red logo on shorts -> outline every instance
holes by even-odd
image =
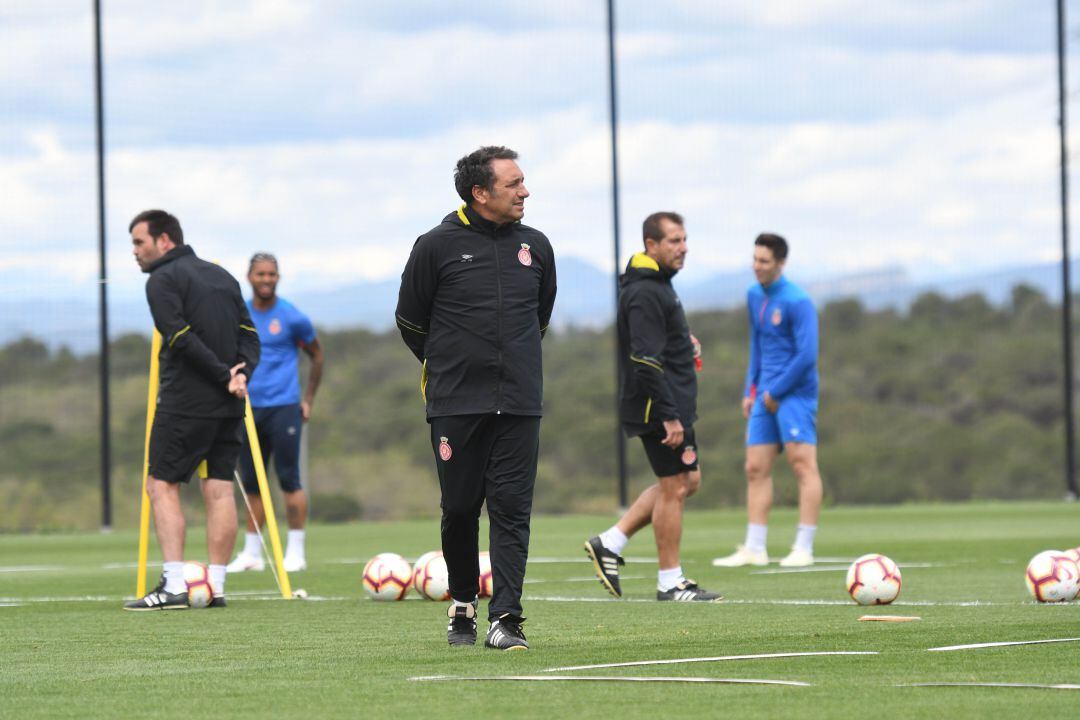
[[[444,437],[440,437],[440,444],[438,450],[440,458],[445,462],[450,460],[452,456],[452,450],[448,442],[448,438]]]
[[[524,266],[528,267],[532,265],[532,258],[529,244],[522,243],[519,251],[517,257],[520,263]]]
[[[682,453],[681,460],[683,464],[688,466],[694,464],[697,459],[697,455],[693,446],[687,446]]]

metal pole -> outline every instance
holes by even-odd
[[[619,506],[623,508],[628,507],[628,492],[625,439],[621,427],[619,407],[619,380],[624,360],[619,352],[617,338],[617,315],[619,291],[619,272],[621,261],[620,236],[620,222],[617,129],[617,97],[615,35],[615,15],[614,0],[607,0],[609,75],[610,123],[612,161],[612,199],[613,221],[614,280],[616,320],[612,327],[616,335],[615,349],[616,355],[615,396],[617,481]]]
[[[1075,446],[1073,386],[1072,329],[1072,299],[1071,295],[1068,208],[1068,172],[1065,64],[1065,11],[1064,0],[1057,0],[1057,47],[1058,69],[1060,165],[1061,207],[1062,275],[1063,330],[1066,455],[1066,478],[1067,498],[1074,501],[1077,497],[1077,490],[1075,470]]]
[[[106,236],[104,146],[103,91],[101,14],[101,0],[93,0],[94,18],[95,82],[98,224],[99,282],[100,409],[100,464],[102,508],[102,530],[110,530],[112,525],[111,492],[110,482],[111,466],[109,377],[110,364],[109,359],[107,299]]]

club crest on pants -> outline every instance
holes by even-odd
[[[686,446],[681,457],[681,462],[685,465],[689,466],[695,463],[697,459],[696,451],[693,446]]]
[[[449,444],[447,437],[440,437],[440,442],[438,452],[441,459],[445,462],[450,460],[452,456],[452,450]]]
[[[519,262],[524,266],[528,267],[532,265],[532,258],[529,245],[525,243],[521,243],[521,248],[517,255]]]

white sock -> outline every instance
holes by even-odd
[[[453,599],[453,603],[455,607],[463,607],[467,606],[472,605],[472,602],[462,602],[455,599]]]
[[[248,557],[257,558],[261,557],[261,545],[258,533],[245,533],[245,544],[242,553]]]
[[[660,569],[658,573],[658,590],[665,591],[672,589],[685,579],[680,565],[674,568],[668,569]]]
[[[621,555],[623,550],[629,539],[617,526],[613,526],[599,535],[601,542],[605,548],[616,554]]]
[[[286,556],[304,558],[305,554],[305,549],[304,545],[305,537],[305,531],[302,529],[290,529],[288,532],[288,538]]]
[[[816,525],[810,525],[798,524],[795,542],[795,547],[811,554],[813,553],[813,544],[817,528]]]
[[[764,552],[766,548],[768,526],[765,524],[748,523],[744,546],[749,550],[753,552]]]
[[[210,564],[209,568],[210,584],[215,597],[224,597],[225,591],[224,589],[226,576],[226,565],[218,565]]]
[[[163,569],[165,577],[165,592],[172,594],[186,592],[186,584],[183,575],[183,561],[167,562],[163,563]]]

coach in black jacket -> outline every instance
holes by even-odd
[[[246,383],[260,359],[260,343],[237,282],[223,267],[199,259],[185,243],[178,219],[162,210],[148,210],[135,217],[129,226],[135,258],[143,271],[150,274],[145,290],[155,326],[161,336],[159,390],[149,446],[149,473],[146,486],[154,513],[156,531],[164,560],[162,582],[147,595],[125,605],[128,610],[179,609],[189,607],[182,569],[185,531],[178,486],[188,481],[200,462],[206,461],[207,476],[201,483],[207,510],[207,535],[211,582],[215,597],[211,607],[224,607],[225,566],[232,552],[238,525],[231,483],[240,448],[240,431],[245,409]]]
[[[520,223],[528,193],[513,150],[485,146],[457,162],[455,188],[465,204],[416,241],[402,276],[395,319],[406,344],[421,363],[421,392],[425,401],[442,494],[442,546],[449,573],[452,603],[447,637],[451,645],[475,644],[478,583],[478,520],[485,498],[488,504],[493,591],[487,614],[491,623],[485,645],[498,649],[527,649],[522,627],[521,593],[528,550],[530,517],[537,462],[543,384],[541,339],[551,317],[556,291],[555,261],[550,243],[542,233]]]
[[[601,583],[616,597],[621,597],[618,568],[623,562],[621,553],[630,536],[652,522],[656,540],[659,564],[657,599],[663,601],[717,601],[721,595],[707,591],[684,576],[679,559],[684,501],[701,485],[695,434],[697,384],[696,365],[700,352],[688,326],[682,304],[670,280],[684,266],[688,240],[682,217],[673,211],[651,214],[643,223],[644,251],[633,255],[621,280],[617,322],[620,359],[620,417],[626,435],[640,437],[658,483],[646,489],[615,526],[584,543]]]

